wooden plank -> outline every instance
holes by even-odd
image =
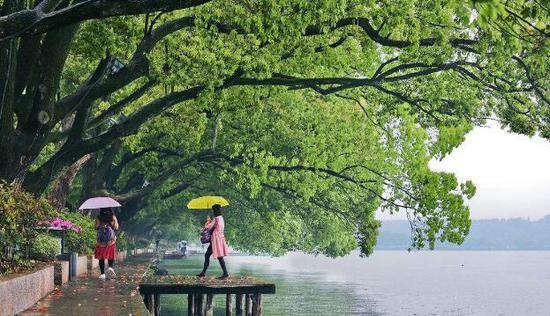
[[[250,293],[275,294],[275,285],[253,277],[231,277],[225,280],[218,280],[215,278],[202,278],[200,279],[195,276],[185,275],[168,275],[164,276],[147,276],[143,278],[139,285],[140,293],[181,294],[194,293],[217,294],[246,294]]]
[[[253,295],[253,306],[252,315],[255,316],[261,316],[262,314],[262,294],[258,293],[257,293]]]
[[[247,294],[245,295],[246,305],[245,312],[246,316],[252,316],[252,311],[253,305],[252,300],[252,296],[251,294]]]
[[[168,275],[157,275],[151,274],[143,277],[141,283],[152,284],[170,284],[176,282],[183,284],[209,284],[211,285],[216,284],[220,285],[230,286],[234,284],[239,285],[254,285],[271,284],[257,277],[243,276],[231,276],[222,280],[215,277],[209,277],[199,278],[193,275],[176,274]]]
[[[233,316],[233,305],[232,294],[226,294],[226,316]]]
[[[195,316],[195,295],[193,294],[189,294],[187,295],[188,297],[188,316]]]
[[[242,316],[243,310],[243,295],[241,294],[237,294],[236,297],[236,316]]]
[[[196,310],[196,314],[199,316],[203,316],[205,315],[204,310],[204,303],[206,299],[206,294],[198,294],[197,306]]]
[[[195,305],[194,310],[195,316],[199,315],[200,310],[202,305],[202,302],[200,302],[201,298],[201,295],[197,294],[193,294],[195,297],[194,303]]]
[[[154,306],[153,310],[154,316],[159,316],[160,314],[160,294],[156,293],[158,294],[154,294]]]
[[[197,294],[201,293],[210,294],[246,294],[251,293],[274,294],[277,292],[274,284],[255,286],[230,286],[224,287],[199,285],[193,286],[189,286],[176,284],[170,285],[161,285],[139,284],[140,293],[143,294],[153,293],[166,294],[184,294],[193,293]]]
[[[214,295],[212,294],[207,294],[206,299],[206,301],[205,316],[213,316],[213,311],[214,305],[213,301]]]
[[[145,306],[150,313],[152,312],[152,295],[150,294],[145,294],[144,297],[144,302]]]
[[[163,257],[164,260],[169,259],[181,259],[185,257],[184,255],[180,254],[164,254]]]

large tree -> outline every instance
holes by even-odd
[[[110,170],[105,173],[88,176],[85,168],[83,186],[87,188],[90,179],[104,179],[92,189],[97,193],[110,195],[124,202],[124,207],[118,217],[135,232],[148,231],[154,227],[170,230],[184,222],[189,229],[179,229],[184,237],[204,220],[205,211],[193,212],[185,209],[186,201],[196,195],[221,194],[229,198],[231,206],[227,214],[227,234],[233,246],[244,250],[277,253],[298,249],[311,252],[320,252],[333,256],[343,255],[360,245],[363,254],[370,254],[375,243],[378,223],[374,218],[375,210],[381,207],[388,212],[404,210],[410,217],[414,236],[413,245],[419,247],[442,240],[460,243],[469,230],[469,213],[463,202],[463,197],[471,197],[474,189],[470,183],[459,184],[453,175],[429,171],[428,162],[447,140],[433,138],[422,128],[417,126],[408,106],[397,102],[393,103],[396,113],[386,113],[386,109],[362,108],[360,102],[351,106],[345,97],[322,97],[312,92],[298,95],[278,88],[266,89],[238,88],[215,94],[218,99],[207,99],[213,114],[202,113],[203,104],[199,102],[177,106],[143,127],[139,133],[108,149],[98,158],[99,167],[91,160],[93,171]]]
[[[462,195],[453,176],[430,172],[426,165],[430,158],[442,158],[460,143],[472,124],[482,124],[485,119],[497,119],[514,131],[548,137],[548,7],[544,1],[475,2],[449,1],[258,1],[175,1],[167,0],[115,1],[41,1],[3,0],[0,21],[0,177],[39,194],[49,183],[91,154],[78,182],[88,193],[109,190],[128,199],[161,198],[163,191],[182,188],[194,173],[230,177],[236,185],[228,188],[248,191],[248,199],[266,194],[312,205],[322,191],[322,207],[339,211],[344,203],[324,196],[356,190],[355,197],[364,196],[367,210],[382,205],[392,210],[405,207],[410,213],[418,246],[435,239],[438,232],[459,232],[455,235],[439,235],[459,242],[467,230],[468,220],[456,220],[455,214],[464,214]],[[266,121],[255,137],[262,137],[273,113],[257,108],[263,103],[274,102],[289,112],[307,109],[295,105],[307,102],[318,106],[317,120],[332,106],[344,116],[360,109],[363,120],[376,127],[379,132],[356,135],[355,147],[367,142],[379,143],[391,149],[348,156],[345,164],[307,151],[300,155],[308,158],[294,161],[295,152],[285,152],[275,138],[253,146],[258,153],[246,151],[242,136],[226,139],[225,145],[243,143],[242,148],[207,146],[202,142],[182,151],[146,140],[139,132],[144,125],[162,131],[156,124],[165,123],[165,130],[155,136],[162,140],[172,129],[182,130],[180,138],[193,129],[176,125],[175,115],[204,115],[211,123],[195,135],[215,135],[218,114],[225,122],[227,106],[219,98],[227,98],[234,106],[249,106],[245,115]],[[383,187],[369,186],[354,178],[343,179],[342,173],[361,171],[378,175]],[[135,156],[159,160],[155,174],[136,173],[131,163],[140,163]],[[346,232],[372,234],[376,225],[358,226],[358,220]],[[323,148],[326,137],[313,133],[311,147]],[[112,168],[112,162],[125,164],[130,160],[128,172]],[[234,120],[240,127],[254,128],[254,121]],[[146,176],[153,184],[149,189],[136,187]],[[313,184],[300,188],[305,173]],[[347,151],[329,147],[337,155],[347,156]],[[121,179],[104,177],[112,172],[120,172]],[[184,182],[176,179],[184,171],[190,171]],[[202,190],[212,188],[213,182],[205,181]],[[277,136],[280,126],[273,126],[270,132]],[[339,178],[344,184],[328,185]],[[464,187],[464,194],[471,195],[471,188]],[[330,131],[336,133],[337,126],[331,125]]]

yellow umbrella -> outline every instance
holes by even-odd
[[[224,198],[219,196],[205,196],[197,198],[196,198],[190,201],[186,206],[190,209],[211,209],[213,205],[218,204],[222,206],[227,206],[229,205],[228,201]]]

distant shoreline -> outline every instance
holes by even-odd
[[[467,250],[506,251],[522,250],[539,251],[550,250],[550,215],[536,221],[517,218],[509,219],[473,220],[471,226],[470,231],[462,245],[458,245],[447,243],[436,243],[435,250],[452,250],[463,251]],[[390,221],[382,221],[377,243],[375,250],[387,249],[391,250],[408,249],[411,243],[411,233],[409,222],[405,220],[394,220]]]

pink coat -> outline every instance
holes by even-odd
[[[213,228],[211,240],[212,252],[213,257],[216,258],[228,256],[228,247],[224,235],[224,220],[222,216],[217,216],[211,221],[206,223],[205,226],[206,228],[211,229]]]

